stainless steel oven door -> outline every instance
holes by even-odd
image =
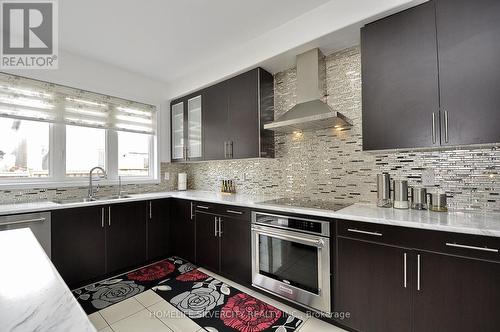
[[[320,236],[253,224],[252,229],[252,282],[254,286],[296,303],[321,312],[330,313],[331,309],[330,282],[330,242],[328,238]]]

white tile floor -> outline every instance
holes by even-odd
[[[151,290],[147,291],[90,315],[89,318],[99,332],[189,332],[206,331],[193,321],[185,316],[173,306]],[[218,275],[204,269],[200,268],[201,271],[218,279],[236,288],[268,303],[290,314],[292,314],[304,321],[297,332],[345,332],[345,330],[329,324],[313,317],[309,317],[304,313],[290,307],[253,290],[240,285]],[[169,312],[168,317],[163,313]]]

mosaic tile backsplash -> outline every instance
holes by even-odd
[[[276,135],[276,158],[205,162],[187,165],[191,189],[218,191],[220,179],[235,179],[238,192],[253,194],[266,194],[291,197],[297,196],[328,200],[342,200],[346,202],[376,202],[376,173],[388,172],[396,179],[407,179],[410,185],[422,185],[422,172],[434,172],[435,184],[431,190],[446,190],[450,208],[459,210],[468,209],[500,212],[500,185],[497,180],[500,166],[500,151],[497,147],[480,149],[465,149],[444,151],[367,153],[362,151],[361,110],[361,63],[359,46],[329,55],[326,59],[327,101],[331,107],[347,116],[353,123],[353,127],[344,131],[330,129],[299,134]],[[296,68],[275,74],[275,115],[280,116],[296,103]]]
[[[33,202],[44,200],[56,200],[78,198],[86,197],[88,193],[88,186],[81,186],[79,187],[49,188],[15,189],[9,190],[0,190],[0,204],[7,204]],[[163,180],[158,184],[144,184],[122,185],[122,193],[127,194],[144,193],[166,191],[174,190],[177,186],[177,173],[187,171],[186,165],[178,164],[161,164],[161,178],[164,179],[164,172],[170,172],[170,179],[167,181]],[[118,194],[119,186],[101,186],[96,195],[98,197],[104,197]],[[94,182],[95,186],[98,182]]]
[[[188,172],[189,189],[219,191],[221,179],[234,179],[239,193],[271,195],[286,197],[300,196],[328,200],[342,200],[347,203],[362,202],[376,202],[376,173],[388,172],[396,179],[408,179],[410,185],[422,185],[422,173],[432,171],[435,178],[434,190],[446,191],[450,208],[461,210],[477,210],[500,212],[500,185],[498,181],[500,165],[500,147],[439,151],[366,153],[362,151],[361,112],[361,68],[359,46],[326,56],[327,101],[332,108],[341,112],[353,122],[353,127],[344,131],[330,129],[300,134],[276,135],[276,158],[202,162],[190,164],[162,164],[162,179],[165,172],[170,172],[170,180],[154,185],[128,185],[123,187],[125,193],[137,193],[175,190],[177,172]],[[86,195],[87,187],[76,188],[40,189],[0,191],[0,203],[10,203],[78,197]],[[275,75],[275,116],[281,115],[296,103],[296,70],[293,68]],[[118,192],[115,186],[102,187],[98,195],[106,196]]]

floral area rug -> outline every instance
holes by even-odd
[[[125,274],[99,282],[74,290],[73,293],[87,314],[92,313],[136,295],[146,290],[151,289],[189,318],[209,332],[224,332],[228,331],[251,332],[267,331],[280,332],[289,332],[297,330],[303,321],[218,280],[198,270],[193,264],[176,257],[172,257],[164,260]],[[170,314],[162,312],[153,314],[163,315]]]

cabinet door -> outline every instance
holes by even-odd
[[[258,93],[258,73],[259,69],[255,69],[228,80],[228,129],[230,144],[230,157],[235,159],[246,158],[259,157],[259,116]]]
[[[203,106],[205,111],[203,118],[204,144],[204,160],[221,160],[226,158],[225,152],[226,152],[225,144],[228,140],[227,123],[227,82],[222,82],[204,90],[203,97]]]
[[[411,331],[411,299],[409,261],[409,252],[399,248],[357,240],[338,237],[338,261],[336,281],[337,285],[336,290],[333,294],[335,311],[350,312],[350,319],[343,320],[341,323],[359,331],[370,332],[398,332]],[[405,288],[405,275],[407,279]],[[405,274],[405,264],[407,269]]]
[[[416,291],[414,298],[414,332],[443,331],[464,332],[472,331],[491,332],[499,330],[500,320],[498,313],[500,306],[500,264],[491,262],[439,254],[429,253],[418,253],[420,262],[420,284]]]
[[[148,260],[155,260],[168,257],[170,253],[170,208],[168,199],[161,199],[159,200],[155,200],[149,201],[148,212],[148,220],[147,227],[148,239],[147,243],[148,247]]]
[[[251,284],[251,238],[250,221],[246,220],[226,217],[221,217],[221,245],[220,256],[221,274],[231,279],[247,284]]]
[[[184,102],[180,100],[180,102],[173,104],[171,108],[171,132],[172,160],[183,160],[186,158],[185,153],[185,145],[184,112]]]
[[[437,0],[436,4],[437,36],[439,55],[439,71],[442,125],[441,139],[443,145],[455,145],[500,142],[500,68],[499,64],[500,52],[500,0]]]
[[[371,150],[439,146],[439,113],[437,51],[434,2],[429,2],[367,25],[361,30],[362,78],[362,102],[363,150]]]
[[[219,218],[212,214],[204,213],[196,211],[196,263],[202,267],[218,272],[220,267],[219,262],[219,238],[215,232],[218,226],[216,218]]]
[[[147,207],[146,202],[136,202],[132,203],[118,204],[107,207],[106,244],[107,250],[107,273],[109,273],[141,265],[146,261],[146,220]]]
[[[51,226],[52,230],[52,260],[59,273],[68,285],[73,286],[98,277],[105,274],[105,242],[104,213],[103,208],[97,207],[90,207],[86,208],[56,210],[52,212],[52,221]]]
[[[197,95],[187,100],[187,156],[188,160],[201,160],[202,156],[202,95]]]
[[[172,254],[180,257],[191,262],[195,262],[195,233],[194,210],[192,201],[177,199],[173,199],[171,202],[171,226],[170,230],[172,235],[171,237],[172,247]]]

